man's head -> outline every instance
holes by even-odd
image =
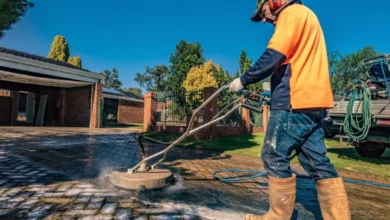
[[[273,24],[276,22],[277,16],[283,8],[284,8],[291,3],[298,2],[296,3],[301,3],[301,1],[297,0],[257,0],[257,8],[251,19],[252,21],[257,22],[263,21],[265,23],[267,22]]]

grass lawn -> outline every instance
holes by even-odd
[[[382,157],[377,159],[367,158],[361,157],[352,146],[350,146],[345,143],[341,143],[336,140],[326,140],[328,151],[327,155],[336,168],[346,170],[348,170],[380,176],[390,177],[390,149],[388,149]],[[188,139],[185,140],[178,146],[192,148],[199,148],[221,152],[233,155],[241,155],[255,157],[260,157],[261,148],[264,140],[264,134],[256,134],[252,135],[247,135],[224,137],[213,140],[195,141]],[[157,140],[167,142],[172,141],[179,137],[178,135],[174,135],[150,132],[144,135]],[[293,158],[292,163],[299,163],[297,158]]]

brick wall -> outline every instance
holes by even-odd
[[[85,87],[65,89],[65,95],[64,99],[65,103],[64,109],[64,126],[85,127],[90,127],[90,104],[91,102],[90,97],[91,89],[90,85]]]
[[[10,125],[11,107],[11,98],[9,97],[1,97],[0,95],[0,125]]]
[[[160,132],[170,134],[182,134],[186,131],[187,127],[185,126],[155,126],[152,131],[156,132]]]
[[[251,133],[248,133],[245,126],[236,127],[222,126],[217,126],[216,129],[216,137],[220,137],[229,136],[240,135],[249,134]],[[171,134],[182,134],[186,131],[187,127],[188,126],[154,126],[151,131],[164,133]],[[201,139],[205,139],[209,138],[209,134],[208,129],[203,129],[199,131],[199,132],[192,136],[190,138],[198,140]],[[262,133],[264,132],[264,128],[253,128],[252,133]]]
[[[239,135],[243,134],[247,134],[247,130],[245,126],[236,127],[222,126],[217,126],[217,134],[219,137],[228,136]]]
[[[252,132],[252,133],[256,134],[257,133],[264,133],[265,132],[265,128],[263,127],[253,127]]]
[[[118,113],[118,123],[143,123],[144,117],[144,103],[135,102],[124,100],[119,100]]]

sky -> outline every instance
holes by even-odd
[[[106,69],[118,68],[120,79],[126,87],[140,87],[133,79],[137,72],[143,73],[147,65],[152,66],[163,64],[168,65],[170,54],[174,52],[176,44],[182,40],[201,43],[205,56],[207,60],[213,59],[216,64],[220,65],[234,75],[238,67],[238,61],[241,50],[245,50],[250,58],[257,60],[265,50],[274,30],[274,26],[267,24],[250,22],[250,18],[256,7],[256,0],[198,0],[194,1],[180,0],[76,0],[61,1],[57,0],[29,0],[35,3],[35,7],[29,10],[19,23],[14,25],[12,30],[6,32],[6,36],[0,40],[0,46],[46,57],[50,50],[51,43],[56,35],[62,35],[68,40],[71,56],[81,56],[83,68],[96,72],[101,72]],[[390,53],[389,16],[390,1],[379,1],[374,6],[363,0],[346,0],[342,1],[330,0],[303,0],[304,4],[316,13],[324,32],[327,45],[328,52],[337,51],[346,54],[359,50],[366,46],[373,46],[379,53]]]

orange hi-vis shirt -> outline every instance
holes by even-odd
[[[241,81],[244,86],[258,82],[271,76],[271,109],[293,109],[334,108],[333,96],[330,83],[329,67],[326,46],[323,32],[319,22],[316,16],[310,9],[303,5],[299,4],[293,4],[284,9],[280,14],[276,22],[274,34],[268,45],[267,49],[254,65],[254,66],[241,76]]]

